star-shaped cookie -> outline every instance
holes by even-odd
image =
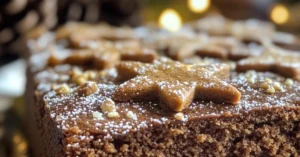
[[[214,102],[235,104],[239,102],[241,94],[236,88],[221,80],[229,76],[229,67],[225,65],[211,65],[207,66],[195,65],[187,65],[164,58],[156,60],[151,64],[136,62],[121,62],[117,67],[119,79],[126,82],[121,83],[117,88],[114,95],[114,99],[118,101],[143,101],[160,100],[163,108],[166,107],[174,111],[180,111],[189,106],[193,99],[202,100],[214,101]]]
[[[263,55],[248,58],[241,60],[238,62],[236,67],[237,71],[239,71],[243,72],[248,70],[267,71],[272,71],[278,73],[287,77],[289,77],[300,80],[300,53],[294,52],[289,52],[289,51],[276,48],[272,48],[274,49],[270,49],[262,54]]]
[[[97,50],[102,49],[116,49],[116,51],[120,53],[121,60],[138,61],[144,62],[148,63],[153,61],[158,55],[154,49],[147,48],[142,46],[140,42],[137,40],[131,40],[117,41],[99,40],[96,40],[92,41],[85,41],[80,44],[77,48],[80,48],[87,49],[85,48]]]
[[[101,69],[110,68],[114,66],[120,59],[120,53],[116,52],[118,51],[114,49],[97,50],[89,49],[77,49],[75,50],[60,50],[62,51],[57,50],[52,52],[48,60],[48,65],[54,66],[55,65],[63,64],[82,65],[92,65],[96,68]]]
[[[205,32],[211,35],[218,36],[232,36],[241,40],[253,41],[258,42],[260,41],[261,37],[266,37],[273,40],[273,36],[277,33],[275,30],[275,26],[272,24],[268,22],[263,21],[254,19],[249,19],[245,20],[233,21],[229,19],[219,15],[209,15],[211,16],[204,17],[197,21],[187,24],[187,27],[191,27],[193,29],[198,32]]]
[[[169,42],[169,44],[167,50],[167,55],[172,58],[178,60],[182,60],[186,58],[194,55],[198,55],[202,57],[209,57],[223,59],[237,60],[251,56],[257,55],[261,53],[259,47],[250,47],[244,44],[238,40],[234,38],[230,37],[213,37],[207,36],[206,38],[202,39],[198,39],[198,38],[186,40],[188,42],[181,42],[178,40],[171,40],[174,42]]]
[[[126,27],[121,27],[123,28],[109,26],[108,24],[102,23],[94,24],[94,25],[83,23],[73,23],[71,22],[59,28],[56,32],[56,39],[67,39],[67,40],[72,47],[78,47],[81,43],[89,40],[93,40],[104,39],[113,41],[122,40],[135,39],[137,38],[132,28]]]
[[[52,51],[52,52],[48,60],[49,65],[67,64],[80,65],[92,65],[99,69],[111,68],[121,60],[139,61],[149,63],[153,61],[158,55],[153,49],[149,49],[131,45],[132,46],[125,46],[127,42],[120,44],[113,42],[109,41],[95,46],[90,47],[86,46],[79,47],[79,49],[58,50]],[[92,45],[94,44],[89,44]]]

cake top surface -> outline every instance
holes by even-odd
[[[188,25],[178,33],[171,33],[157,28],[145,27],[133,29],[125,27],[117,28],[102,24],[94,25],[70,23],[51,33],[47,33],[27,43],[32,53],[29,63],[33,73],[36,87],[36,93],[50,117],[57,122],[58,127],[66,131],[78,130],[87,131],[109,135],[116,134],[123,134],[132,130],[140,129],[158,123],[163,124],[174,120],[184,122],[196,118],[205,118],[240,115],[243,113],[258,109],[266,109],[276,107],[294,107],[300,104],[300,90],[299,85],[300,73],[299,69],[300,57],[298,52],[291,52],[275,46],[273,36],[276,32],[269,24],[261,23],[268,33],[262,37],[246,34],[250,30],[256,30],[258,21],[242,21],[236,22],[214,17],[211,21],[225,25],[227,30],[210,29],[192,24]],[[251,39],[250,43],[244,41]]]
[[[277,107],[297,107],[300,103],[300,87],[298,82],[289,83],[285,78],[269,72],[265,73],[247,72],[249,73],[237,73],[233,72],[228,79],[224,81],[233,85],[241,94],[241,100],[235,105],[226,104],[209,101],[194,100],[190,105],[180,112],[183,117],[176,117],[179,113],[173,111],[162,108],[158,100],[139,102],[120,102],[114,100],[114,94],[118,87],[116,84],[99,83],[96,88],[94,83],[86,83],[78,87],[70,87],[68,94],[58,94],[57,90],[51,91],[44,96],[45,107],[51,118],[57,122],[58,126],[66,132],[71,131],[75,128],[83,132],[101,133],[108,138],[113,135],[121,135],[133,131],[149,127],[156,124],[166,124],[173,121],[177,121],[184,124],[186,122],[193,119],[218,118],[239,115],[255,110],[270,109]],[[268,89],[263,85],[267,83],[274,88],[276,88],[274,92],[266,90]],[[255,83],[249,82],[249,78],[255,78]],[[80,91],[89,94],[80,94]],[[279,85],[280,89],[275,85]]]

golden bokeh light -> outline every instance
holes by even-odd
[[[192,11],[196,13],[201,13],[207,11],[210,6],[210,0],[188,0],[188,8]]]
[[[182,24],[182,20],[178,12],[173,9],[165,9],[161,14],[159,18],[159,22],[160,26],[170,31],[177,31],[181,28]]]
[[[288,9],[283,5],[281,4],[277,4],[272,8],[271,13],[270,15],[273,22],[277,24],[283,24],[287,22],[289,18],[289,13]]]

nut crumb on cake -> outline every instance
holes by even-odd
[[[67,84],[61,84],[63,85],[59,85],[59,86],[55,88],[55,91],[59,94],[66,94],[70,93],[71,89],[70,88]]]
[[[78,87],[78,88],[75,92],[79,94],[81,96],[88,96],[92,94],[93,94],[98,91],[98,87],[96,83],[94,82],[88,81],[86,82]]]
[[[116,118],[120,117],[119,113],[115,111],[111,111],[113,112],[108,112],[107,116],[110,118]]]
[[[178,120],[183,121],[184,119],[184,114],[180,112],[178,114],[177,112],[174,116],[175,119]]]
[[[112,112],[116,110],[115,102],[111,99],[110,98],[106,98],[103,102],[101,106],[102,113],[103,112]]]

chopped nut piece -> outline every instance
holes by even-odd
[[[252,84],[256,82],[255,81],[254,77],[249,77],[247,80],[248,82]]]
[[[280,83],[279,82],[275,82],[273,85],[273,88],[274,86],[275,90],[280,91],[284,91],[284,90]]]
[[[110,112],[115,111],[116,107],[115,106],[115,102],[109,98],[107,98],[103,103],[101,106],[101,110],[104,112]]]
[[[255,83],[255,80],[257,76],[256,77],[256,72],[252,70],[250,70],[246,72],[245,75],[249,84],[250,82],[251,84]]]
[[[136,119],[136,116],[132,111],[128,111],[126,115],[128,118],[132,119]]]
[[[286,78],[285,85],[290,86],[291,86],[295,83],[294,82],[292,79],[288,78],[287,80]]]
[[[265,91],[270,94],[274,94],[275,92],[275,88],[271,86]]]
[[[78,85],[82,85],[87,81],[85,77],[80,76],[73,79],[74,84],[75,83]]]
[[[256,76],[256,72],[254,70],[250,70],[246,72],[245,75],[247,77],[251,77]]]
[[[109,112],[107,116],[110,118],[115,118],[120,117],[119,113],[115,111],[111,112]]]
[[[76,91],[80,96],[88,96],[94,93],[98,90],[98,87],[96,83],[95,82],[91,82],[89,81],[85,83],[80,86]]]
[[[97,75],[95,71],[86,71],[85,74],[87,75],[87,79],[95,79]]]
[[[68,94],[70,92],[70,88],[67,84],[63,84],[59,86],[55,89],[55,91],[56,93],[61,94]]]
[[[270,83],[273,82],[270,78],[265,78],[264,82]]]
[[[176,120],[180,120],[183,121],[184,119],[184,114],[180,112],[178,114],[177,112],[174,116],[174,117]]]
[[[98,120],[102,120],[103,118],[103,114],[97,111],[92,113],[93,117],[94,118]]]
[[[85,72],[81,75],[79,76],[82,77],[87,80],[88,80],[89,76],[87,75],[90,75],[86,72]]]
[[[264,82],[259,86],[262,88],[267,90],[268,88],[269,90],[270,84],[266,82],[265,82]]]
[[[265,89],[267,93],[272,94],[276,92],[277,91],[281,91],[281,92],[285,90],[283,89],[282,85],[278,82],[273,82],[271,79],[267,78],[266,78],[262,84],[259,86],[264,89]]]
[[[72,78],[80,76],[82,73],[82,71],[78,68],[73,68],[70,74],[72,77]]]

